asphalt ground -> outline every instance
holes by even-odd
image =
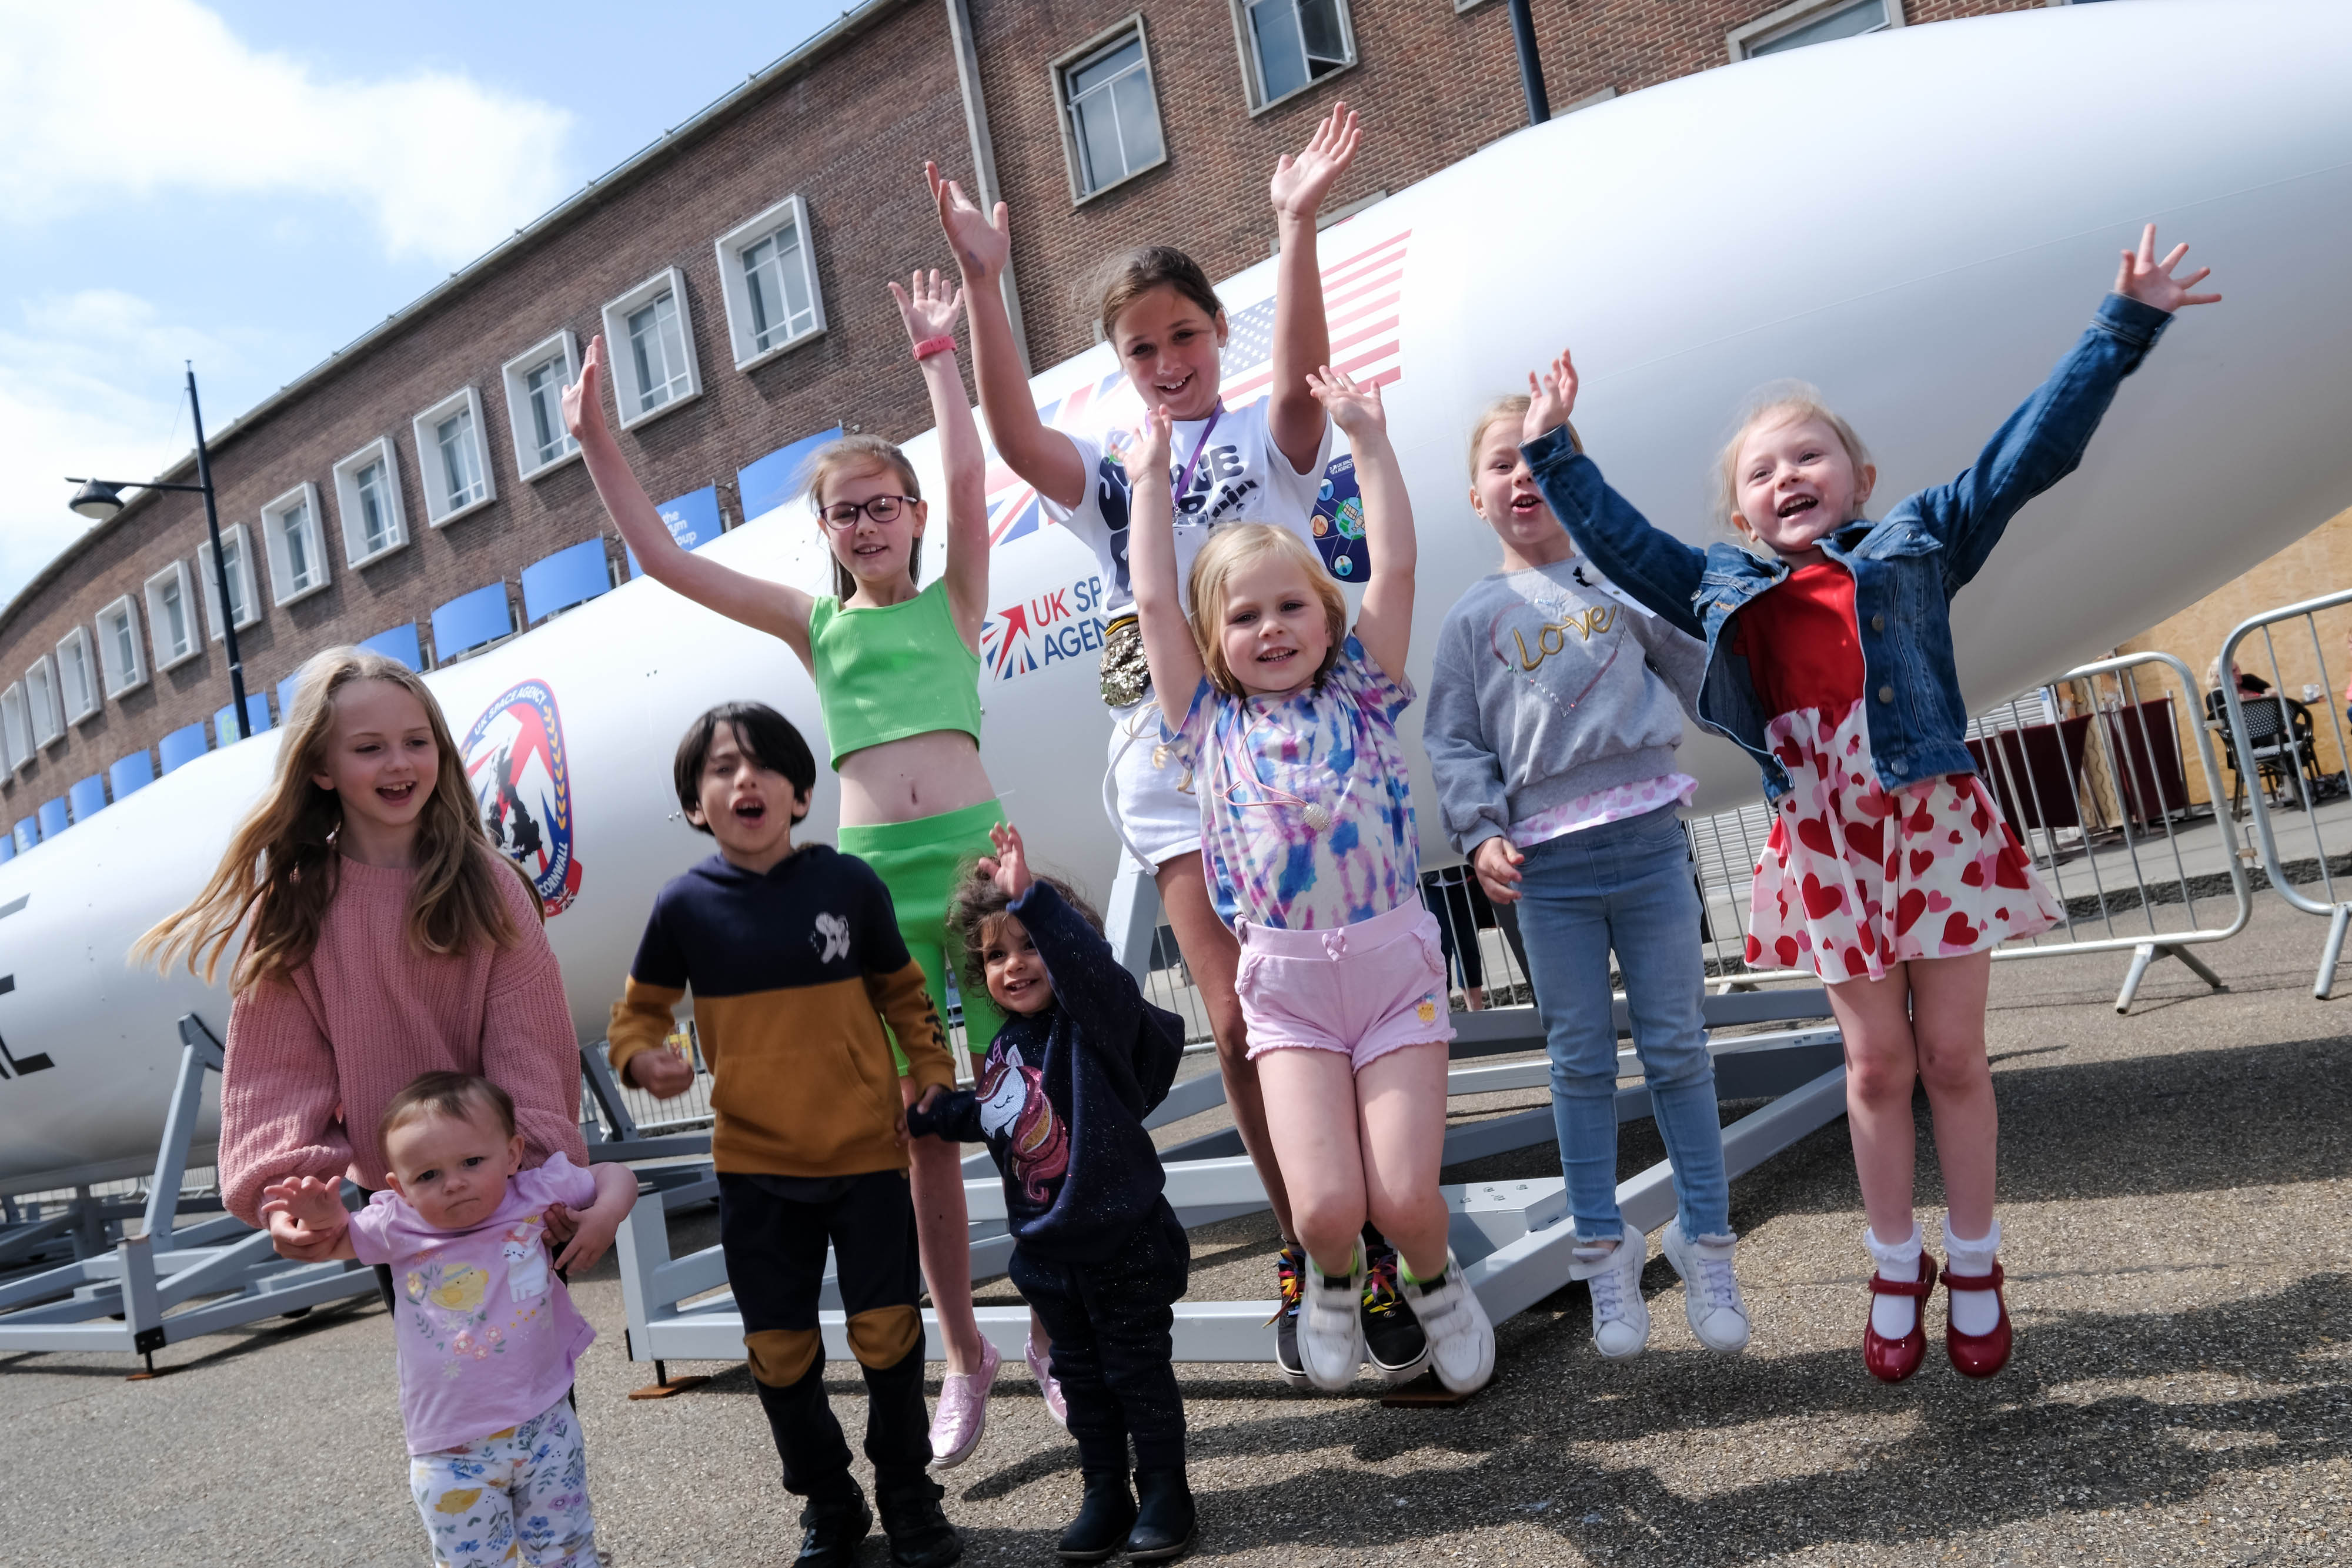
[[[2318,1003],[2309,992],[2325,925],[2263,895],[2248,933],[2206,954],[2231,988],[2216,996],[2177,964],[2158,967],[2129,1019],[2111,1011],[2123,961],[2114,956],[1997,965],[1990,1030],[2002,1121],[2002,1218],[2018,1354],[2000,1378],[1970,1384],[1939,1358],[1902,1386],[1876,1385],[1860,1366],[1864,1223],[1842,1120],[1734,1184],[1732,1214],[1757,1339],[1744,1357],[1713,1356],[1689,1335],[1672,1270],[1654,1256],[1645,1278],[1656,1325],[1648,1354],[1629,1364],[1597,1358],[1580,1285],[1503,1325],[1495,1384],[1460,1406],[1384,1409],[1369,1382],[1348,1398],[1294,1394],[1259,1367],[1182,1367],[1203,1558],[1249,1564],[1522,1563],[2295,1563],[2352,1562],[2352,1002]],[[0,1561],[9,1564],[422,1564],[427,1552],[407,1495],[388,1322],[373,1301],[170,1348],[159,1380],[129,1383],[121,1356],[0,1357]],[[600,1535],[624,1566],[785,1563],[797,1536],[757,1402],[739,1364],[696,1391],[659,1404],[625,1399],[649,1373],[623,1360],[621,1290],[610,1260],[572,1288],[601,1336],[578,1374]],[[1045,1563],[1079,1494],[1076,1453],[1018,1366],[1006,1367],[980,1452],[943,1478],[972,1563]],[[1262,1216],[1193,1232],[1195,1297],[1269,1295],[1273,1228]],[[1448,1180],[1549,1173],[1557,1166],[1540,1148],[1448,1172]],[[855,1370],[835,1367],[828,1385],[854,1435],[861,1421]],[[1920,1210],[1932,1230],[1938,1197],[1923,1100]],[[1632,1126],[1622,1151],[1628,1174],[1659,1156],[1654,1134]],[[709,1212],[675,1222],[680,1249],[709,1239]],[[1541,1102],[1520,1094],[1454,1109],[1474,1115]]]

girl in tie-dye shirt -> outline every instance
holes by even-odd
[[[1371,570],[1352,633],[1342,598],[1310,549],[1280,528],[1241,524],[1214,534],[1192,564],[1189,623],[1179,591],[1171,494],[1142,485],[1132,495],[1129,567],[1154,690],[1193,694],[1181,726],[1195,754],[1205,849],[1243,950],[1236,980],[1277,1159],[1309,1262],[1297,1347],[1307,1380],[1333,1391],[1351,1382],[1367,1349],[1359,1311],[1367,1264],[1357,1239],[1368,1216],[1402,1254],[1402,1287],[1418,1332],[1380,1334],[1372,1357],[1382,1376],[1408,1378],[1427,1365],[1458,1392],[1480,1387],[1493,1373],[1493,1331],[1446,1245],[1448,1217],[1439,1191],[1450,1025],[1436,923],[1418,900],[1414,821],[1395,721],[1412,697],[1402,675],[1409,643],[1415,556],[1412,510],[1377,392],[1327,367],[1308,383],[1351,443],[1364,504]],[[1149,418],[1139,473],[1165,471],[1171,420],[1163,407]]]

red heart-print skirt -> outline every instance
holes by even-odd
[[[1944,775],[1892,793],[1881,787],[1873,763],[1863,702],[1844,710],[1801,709],[1777,716],[1767,727],[1767,741],[1792,779],[1754,875],[1746,956],[1751,967],[1811,967],[1825,982],[1883,978],[1890,967],[1907,960],[1962,956],[2053,927],[2063,918],[1980,779],[1973,773]]]

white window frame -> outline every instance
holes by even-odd
[[[603,306],[602,315],[610,374],[621,429],[628,429],[657,418],[699,397],[703,392],[683,271],[673,266],[660,271]],[[675,303],[685,364],[686,388],[653,408],[640,409],[644,389],[639,385],[627,319],[667,293],[670,294]]]
[[[1229,0],[1239,53],[1249,116],[1255,117],[1318,89],[1356,67],[1360,60],[1349,0],[1333,0],[1346,49],[1345,60],[1335,69],[1319,78],[1310,75],[1305,83],[1278,97],[1267,97],[1249,18],[1250,0]]]
[[[559,455],[542,461],[532,424],[529,374],[561,354],[564,367],[562,385],[568,387],[579,380],[581,361],[575,335],[568,327],[538,342],[500,367],[519,478],[530,481],[550,473],[580,456],[581,445],[562,428],[560,401],[556,413]]]
[[[394,442],[389,435],[377,438],[336,464],[331,472],[341,529],[345,542],[347,565],[356,568],[381,559],[409,543]],[[363,523],[364,512],[358,483],[359,475],[372,464],[381,464],[383,472],[390,526],[386,543],[372,552],[366,547]]]
[[[25,672],[24,684],[35,754],[63,740],[67,727],[59,706],[58,676],[51,655],[44,652]]]
[[[25,768],[33,761],[36,748],[27,711],[23,684],[19,682],[9,685],[0,695],[0,748],[5,748],[7,772],[11,775]]]
[[[244,607],[235,627],[240,632],[258,622],[260,616],[249,541],[242,522],[220,530],[225,551],[235,556],[235,563],[230,574],[236,597]],[[210,640],[217,643],[224,639],[218,580],[214,568],[210,538],[200,541],[194,569],[199,580],[199,594],[205,604]]]
[[[477,389],[468,383],[415,415],[412,425],[429,527],[437,529],[482,509],[497,500],[496,480],[489,459],[483,407]],[[447,476],[436,428],[462,410],[471,416],[475,456],[480,467],[480,496],[453,506],[447,497]]]
[[[1795,0],[1728,31],[1727,40],[1730,60],[1737,62],[1756,57],[1752,51],[1760,46],[1767,45],[1798,28],[1838,12],[1865,4],[1870,0]],[[1906,26],[1902,0],[1883,0],[1886,20],[1885,30],[1896,30]]]
[[[75,624],[57,644],[57,689],[68,725],[79,725],[100,712],[102,701],[94,650],[88,628]]]
[[[110,698],[117,698],[147,684],[149,674],[143,651],[138,599],[127,594],[100,609],[96,620],[99,661],[105,694]],[[117,650],[126,633],[130,651],[130,669],[117,670]]]
[[[1085,205],[1165,165],[1169,161],[1167,128],[1158,106],[1157,78],[1144,18],[1139,11],[1104,29],[1049,63],[1049,78],[1066,156],[1066,168],[1074,207]],[[1130,33],[1139,44],[1141,64],[1160,131],[1160,157],[1093,190],[1085,189],[1077,134],[1068,87],[1068,75],[1124,42]]]
[[[819,338],[828,329],[824,303],[814,264],[812,226],[804,197],[795,192],[717,239],[715,247],[735,367],[744,372]],[[813,324],[764,348],[758,346],[751,296],[742,260],[744,254],[783,226],[789,220],[797,232],[803,280],[808,292],[814,317]]]
[[[146,580],[143,589],[154,674],[167,671],[195,657],[202,648],[203,634],[195,601],[192,594],[188,563],[175,559]],[[168,649],[162,641],[171,621],[160,590],[167,583],[177,590],[186,636],[184,647]]]
[[[269,564],[274,607],[284,607],[320,591],[330,585],[331,573],[324,546],[324,529],[319,494],[315,484],[306,480],[261,507],[261,527]],[[291,576],[291,543],[285,519],[299,507],[302,512],[301,529],[312,566],[313,580],[297,586]]]

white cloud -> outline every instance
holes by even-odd
[[[322,80],[299,61],[251,47],[194,0],[0,0],[0,224],[49,223],[122,199],[175,189],[225,194],[302,194],[352,202],[372,216],[389,256],[454,265],[471,258],[559,199],[572,184],[563,155],[572,116],[552,104],[497,92],[460,76],[427,70],[380,80]]]

